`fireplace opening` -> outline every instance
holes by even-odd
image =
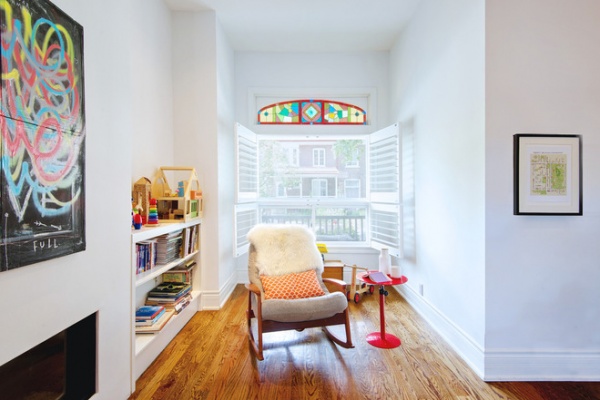
[[[61,399],[89,399],[96,391],[96,339],[97,313],[94,313],[46,340],[0,367],[0,399],[46,399],[50,400]]]

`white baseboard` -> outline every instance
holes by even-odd
[[[423,297],[416,292],[408,285],[394,287],[407,301],[442,337],[458,354],[480,378],[484,378],[484,349],[462,330],[458,327],[436,308],[432,305]]]
[[[242,269],[238,269],[236,270],[237,280],[236,280],[238,284],[244,284],[249,283],[248,273],[248,269],[246,268]]]
[[[513,350],[501,349],[503,350],[487,350],[485,357],[485,381],[600,381],[600,350],[594,351],[559,351],[553,350],[535,351]]]
[[[234,290],[237,283],[235,276],[232,275],[225,284],[225,285],[218,290],[212,291],[203,291],[201,297],[200,310],[218,310],[222,308],[225,303],[229,298]]]
[[[588,351],[547,350],[537,351],[518,349],[484,349],[425,299],[406,284],[395,288],[420,315],[427,321],[473,370],[483,381],[600,381],[600,349]]]

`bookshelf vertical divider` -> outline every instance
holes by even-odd
[[[131,273],[131,338],[132,342],[131,367],[131,391],[135,391],[135,382],[148,367],[200,308],[200,283],[199,279],[201,218],[195,218],[188,221],[163,223],[155,227],[144,227],[139,230],[133,230],[131,237],[131,261],[130,265]],[[162,282],[162,274],[179,265],[192,259],[197,261],[192,273],[192,301],[182,310],[178,314],[174,314],[164,327],[158,333],[150,333],[136,334],[135,323],[135,312],[137,308],[144,304],[148,291]],[[137,262],[136,247],[138,243],[154,239],[160,236],[182,230],[188,233],[195,229],[197,233],[192,239],[194,248],[189,249],[179,258],[164,265],[157,265],[146,271],[137,274]],[[184,232],[184,241],[191,238],[186,238]]]

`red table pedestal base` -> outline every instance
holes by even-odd
[[[389,349],[399,347],[401,344],[401,340],[397,337],[393,335],[385,332],[383,338],[381,332],[375,332],[367,335],[366,339],[368,343],[376,347],[381,348]]]
[[[372,345],[379,348],[390,349],[401,346],[401,342],[399,338],[391,334],[385,333],[385,297],[389,293],[384,289],[385,285],[397,285],[406,283],[408,279],[404,276],[396,278],[388,276],[389,280],[382,282],[376,282],[369,279],[368,275],[371,271],[357,275],[357,278],[364,282],[372,285],[379,284],[380,286],[379,292],[380,314],[380,332],[371,333],[367,335],[367,342]]]

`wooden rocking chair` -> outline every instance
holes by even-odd
[[[321,255],[316,246],[314,234],[309,229],[299,225],[274,225],[258,224],[248,234],[250,245],[248,263],[249,284],[245,286],[249,289],[247,317],[249,340],[257,359],[263,360],[263,333],[295,329],[300,331],[306,328],[321,327],[332,341],[345,348],[355,347],[352,345],[347,298],[345,294],[346,283],[340,280],[321,277],[323,266]],[[275,291],[275,297],[283,291],[278,286],[281,279],[295,279],[299,277],[316,276],[316,283],[307,284],[308,290],[322,290],[321,295],[296,298],[272,298]],[[334,325],[344,325],[346,339],[342,340],[327,328]],[[336,292],[329,292],[324,282],[330,283],[336,288]],[[257,338],[253,334],[252,322],[255,318],[257,327]],[[303,286],[296,281],[296,287]]]

